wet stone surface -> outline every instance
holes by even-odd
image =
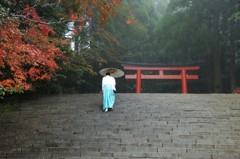
[[[21,105],[20,110],[2,114],[0,121],[0,158],[27,159],[119,159],[230,159],[240,159],[240,96],[233,94],[116,94],[116,103],[112,112],[104,112],[101,110],[102,100],[101,94],[77,94],[75,95],[64,95],[44,97],[40,97],[33,100],[22,101],[18,104]]]

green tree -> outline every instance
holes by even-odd
[[[160,37],[156,39],[161,48],[161,52],[163,55],[171,58],[166,59],[173,62],[179,61],[182,62],[192,63],[190,62],[204,61],[207,72],[206,77],[210,82],[209,87],[209,91],[218,93],[223,91],[223,81],[226,73],[231,74],[225,71],[226,68],[230,68],[229,64],[235,65],[235,61],[228,62],[229,57],[233,58],[237,54],[234,50],[230,52],[230,49],[234,48],[232,44],[237,42],[238,29],[234,28],[235,24],[231,21],[229,19],[234,12],[234,9],[237,1],[222,1],[216,0],[210,1],[204,0],[200,1],[194,0],[188,0],[184,1],[176,0],[171,0],[168,8],[168,12],[159,23],[155,33]],[[233,42],[229,41],[235,36]],[[224,60],[226,56],[228,60]],[[231,79],[234,79],[233,75]]]
[[[168,1],[164,0],[134,0],[136,1],[129,0],[125,0],[124,3],[126,7],[122,8],[118,11],[118,15],[115,19],[110,19],[109,23],[106,29],[118,40],[118,45],[113,45],[116,51],[116,55],[118,59],[123,61],[140,62],[153,62],[154,58],[153,55],[156,50],[152,47],[154,41],[153,40],[156,23],[165,12]]]
[[[56,38],[62,39],[64,34],[65,29],[67,28],[66,24],[69,22],[74,22],[75,24],[73,30],[75,34],[77,40],[80,36],[82,40],[83,39],[91,38],[94,33],[87,30],[88,28],[82,30],[81,27],[85,27],[87,23],[91,22],[91,26],[97,26],[100,28],[106,25],[110,16],[115,16],[117,8],[122,5],[122,0],[109,0],[105,1],[93,0],[73,0],[69,1],[53,0],[34,0],[32,1],[28,0],[24,1],[20,0],[2,0],[0,3],[0,25],[3,24],[2,22],[7,19],[13,19],[18,21],[20,25],[18,29],[24,32],[28,24],[51,25],[52,28],[56,29],[58,33],[56,36]],[[79,55],[79,50],[73,51],[67,48],[65,49],[61,44],[57,47],[62,49],[60,50],[67,56],[63,61],[60,60],[56,61],[59,67],[60,68],[58,72],[54,72],[55,77],[53,82],[49,81],[36,82],[35,84],[37,88],[39,88],[45,85],[52,86],[53,89],[48,91],[50,92],[61,84],[65,84],[69,89],[74,88],[79,88],[79,86],[84,80],[84,75],[87,74],[93,75],[94,71],[92,65],[96,63],[98,64],[102,62],[101,51],[97,51],[98,48],[92,47],[83,51]],[[26,5],[28,5],[30,9],[28,10],[36,10],[41,20],[34,18],[29,17],[30,14],[26,14]],[[65,86],[61,85],[61,88],[58,88],[59,92],[64,92]],[[0,66],[2,66],[2,56],[0,56]],[[51,44],[56,42],[49,39]],[[105,34],[98,34],[99,38]],[[1,89],[1,94],[3,94],[4,89]],[[48,89],[52,87],[44,87]],[[76,46],[79,45],[78,41]],[[91,33],[91,36],[87,35]],[[44,46],[47,47],[48,45]]]

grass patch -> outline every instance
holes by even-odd
[[[0,113],[4,113],[9,112],[16,111],[20,109],[18,105],[17,107],[17,104],[4,103],[5,104],[1,104],[0,107]]]
[[[19,111],[20,109],[19,105],[15,103],[0,103],[0,119],[2,119],[4,115],[4,113],[10,112]]]

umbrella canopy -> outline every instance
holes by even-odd
[[[103,76],[105,76],[108,71],[112,77],[117,78],[124,76],[124,72],[122,70],[115,68],[105,68],[99,71],[99,73]]]

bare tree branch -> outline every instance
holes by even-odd
[[[58,21],[52,19],[47,22],[39,20],[39,21],[29,18],[29,15],[24,15],[23,13],[25,9],[24,3],[23,3],[19,0],[17,0],[16,3],[13,3],[9,2],[6,7],[6,5],[4,6],[0,6],[2,9],[0,11],[0,21],[7,18],[18,18],[21,22],[21,20],[25,20],[31,22],[39,24],[44,24],[48,25],[53,24],[60,24],[69,22],[71,20],[67,20],[63,18],[59,18],[61,19]],[[39,6],[44,7],[53,7],[53,8],[58,4],[53,3],[49,3],[45,2],[42,3],[38,1],[35,2],[28,10],[34,9]],[[9,12],[7,8],[10,8],[10,10]]]

